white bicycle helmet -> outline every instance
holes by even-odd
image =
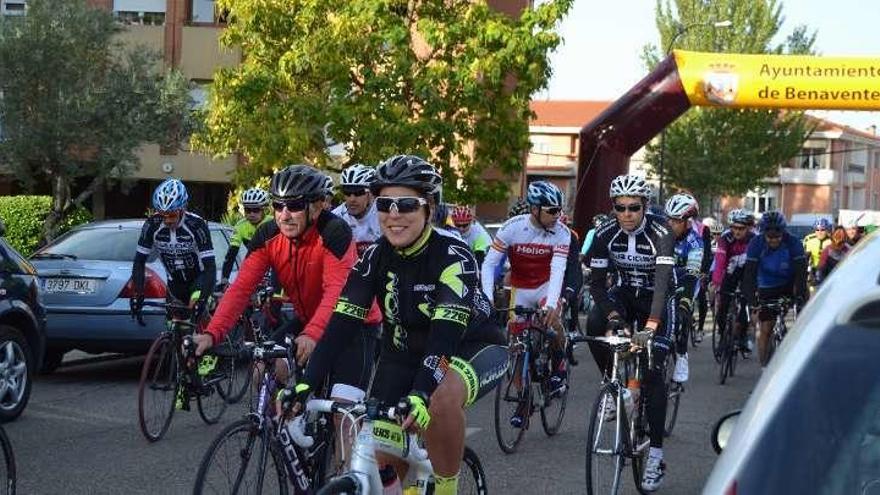
[[[667,217],[678,220],[683,220],[695,216],[698,212],[698,204],[696,200],[691,194],[685,193],[679,193],[670,197],[665,204],[665,213]]]
[[[705,217],[702,221],[703,225],[707,226],[712,234],[719,234],[723,231],[721,224],[717,220],[712,217]]]
[[[753,214],[749,210],[743,209],[733,209],[728,214],[728,224],[732,225],[734,224],[738,224],[750,226],[754,224],[755,219]]]
[[[162,182],[155,190],[152,197],[152,204],[155,211],[164,212],[179,210],[185,208],[188,201],[188,193],[185,186],[179,179],[173,178],[169,178]]]
[[[270,203],[269,192],[257,187],[253,187],[246,190],[241,193],[240,200],[242,207],[247,208],[266,208]]]
[[[343,170],[340,176],[340,186],[356,186],[369,187],[375,178],[375,170],[362,164],[355,164]]]
[[[610,199],[624,196],[641,197],[649,200],[652,193],[652,187],[647,183],[643,177],[632,175],[621,175],[614,178],[611,183],[610,190]]]
[[[325,175],[324,183],[323,187],[325,196],[333,196],[334,184],[333,179],[329,175]]]

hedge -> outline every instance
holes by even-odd
[[[6,227],[5,239],[24,256],[29,256],[37,249],[42,239],[43,224],[51,209],[52,200],[51,196],[8,196],[0,198],[0,216]],[[80,206],[63,221],[58,231],[59,235],[74,226],[92,221],[92,216],[90,212]]]

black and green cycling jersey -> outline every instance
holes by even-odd
[[[227,252],[222,268],[221,275],[223,279],[228,279],[230,275],[241,245],[248,249],[251,240],[259,226],[274,219],[272,215],[266,215],[261,222],[255,225],[246,220],[241,220],[233,227],[234,231],[232,238],[230,240],[230,246]]]
[[[475,341],[490,344],[506,343],[503,335],[490,317],[491,307],[480,286],[477,262],[466,243],[437,229],[429,228],[415,244],[406,249],[396,249],[383,237],[365,251],[353,269],[341,293],[325,332],[310,360],[305,379],[312,387],[321,382],[334,360],[363,325],[363,320],[374,300],[378,302],[384,321],[382,360],[402,363],[413,372],[411,389],[430,395],[439,383],[464,344]],[[503,362],[499,365],[502,372],[505,367]]]

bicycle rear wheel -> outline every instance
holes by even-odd
[[[152,344],[146,356],[140,375],[138,394],[138,412],[140,429],[145,438],[152,442],[158,441],[167,432],[174,412],[175,402],[179,388],[178,375],[178,359],[173,340],[169,334],[163,333]]]
[[[0,466],[0,481],[4,481],[4,487],[2,493],[6,495],[14,495],[16,490],[16,483],[17,481],[15,459],[12,445],[4,429],[0,426],[0,445],[2,445],[2,453],[5,461]]]
[[[588,495],[609,494],[615,494],[619,492],[622,471],[625,462],[624,455],[625,422],[626,418],[622,400],[619,400],[619,391],[609,382],[600,387],[599,393],[594,402],[588,429],[588,442],[586,452],[586,482]],[[611,420],[608,404],[615,404],[617,415],[615,419]]]
[[[684,389],[682,385],[672,380],[673,370],[675,369],[677,358],[675,352],[670,352],[667,358],[664,381],[666,388],[667,399],[666,418],[664,429],[664,436],[669,436],[672,434],[677,418],[680,403],[681,395]]]
[[[494,411],[494,418],[496,438],[502,451],[508,454],[515,452],[518,445],[521,441],[528,425],[531,412],[531,385],[528,379],[529,374],[523,372],[525,353],[516,352],[509,357],[511,364],[505,374],[504,379],[500,381],[496,389]],[[521,427],[517,428],[510,424],[511,417],[518,411],[523,414],[523,422]]]
[[[193,494],[266,493],[288,494],[287,478],[281,454],[271,443],[267,433],[261,429],[251,419],[240,419],[227,427],[217,436],[205,454],[199,467]]]
[[[470,448],[465,446],[458,483],[458,488],[457,493],[461,495],[485,495],[488,493],[485,473],[481,462],[477,454]]]
[[[206,424],[214,424],[218,422],[227,408],[228,403],[224,392],[229,394],[229,388],[231,384],[230,375],[233,371],[232,368],[233,362],[218,359],[216,368],[207,375],[201,378],[202,382],[196,390],[196,396],[199,415]],[[225,370],[219,367],[224,364]]]
[[[551,387],[550,380],[552,365],[552,360],[548,359],[548,369],[543,373],[544,377],[540,384],[542,402],[540,405],[540,413],[543,430],[547,436],[553,436],[558,433],[565,415],[566,410],[568,393],[570,389],[571,370],[569,369],[566,377],[564,389],[560,392],[551,395]]]
[[[226,336],[225,343],[229,349],[229,355],[222,357],[217,367],[226,370],[229,374],[229,383],[227,387],[221,387],[219,390],[228,404],[238,403],[243,397],[247,391],[252,377],[252,361],[250,353],[245,352],[244,345],[247,335],[253,335],[253,331],[250,327],[250,319],[242,318],[239,324]]]
[[[731,356],[734,352],[731,331],[726,329],[720,334],[719,345],[720,356],[719,369],[719,384],[724,385],[730,372]]]

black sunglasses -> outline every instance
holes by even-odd
[[[542,211],[550,215],[556,215],[561,213],[562,209],[561,207],[541,207]]]
[[[398,213],[404,214],[416,211],[422,206],[427,205],[427,201],[425,199],[418,197],[396,197],[380,196],[376,198],[376,207],[379,212],[387,213],[392,212],[392,209]]]
[[[641,203],[633,203],[628,205],[624,205],[615,203],[613,206],[614,210],[619,213],[622,213],[626,211],[636,213],[642,210],[643,206]]]
[[[308,204],[305,198],[297,198],[299,199],[279,200],[273,201],[272,205],[274,210],[277,212],[281,212],[285,208],[291,212],[297,212],[305,210]]]
[[[257,207],[245,207],[244,209],[245,213],[258,213],[263,211],[263,208]]]
[[[342,194],[345,196],[353,196],[360,197],[365,195],[368,191],[364,188],[342,188]]]

